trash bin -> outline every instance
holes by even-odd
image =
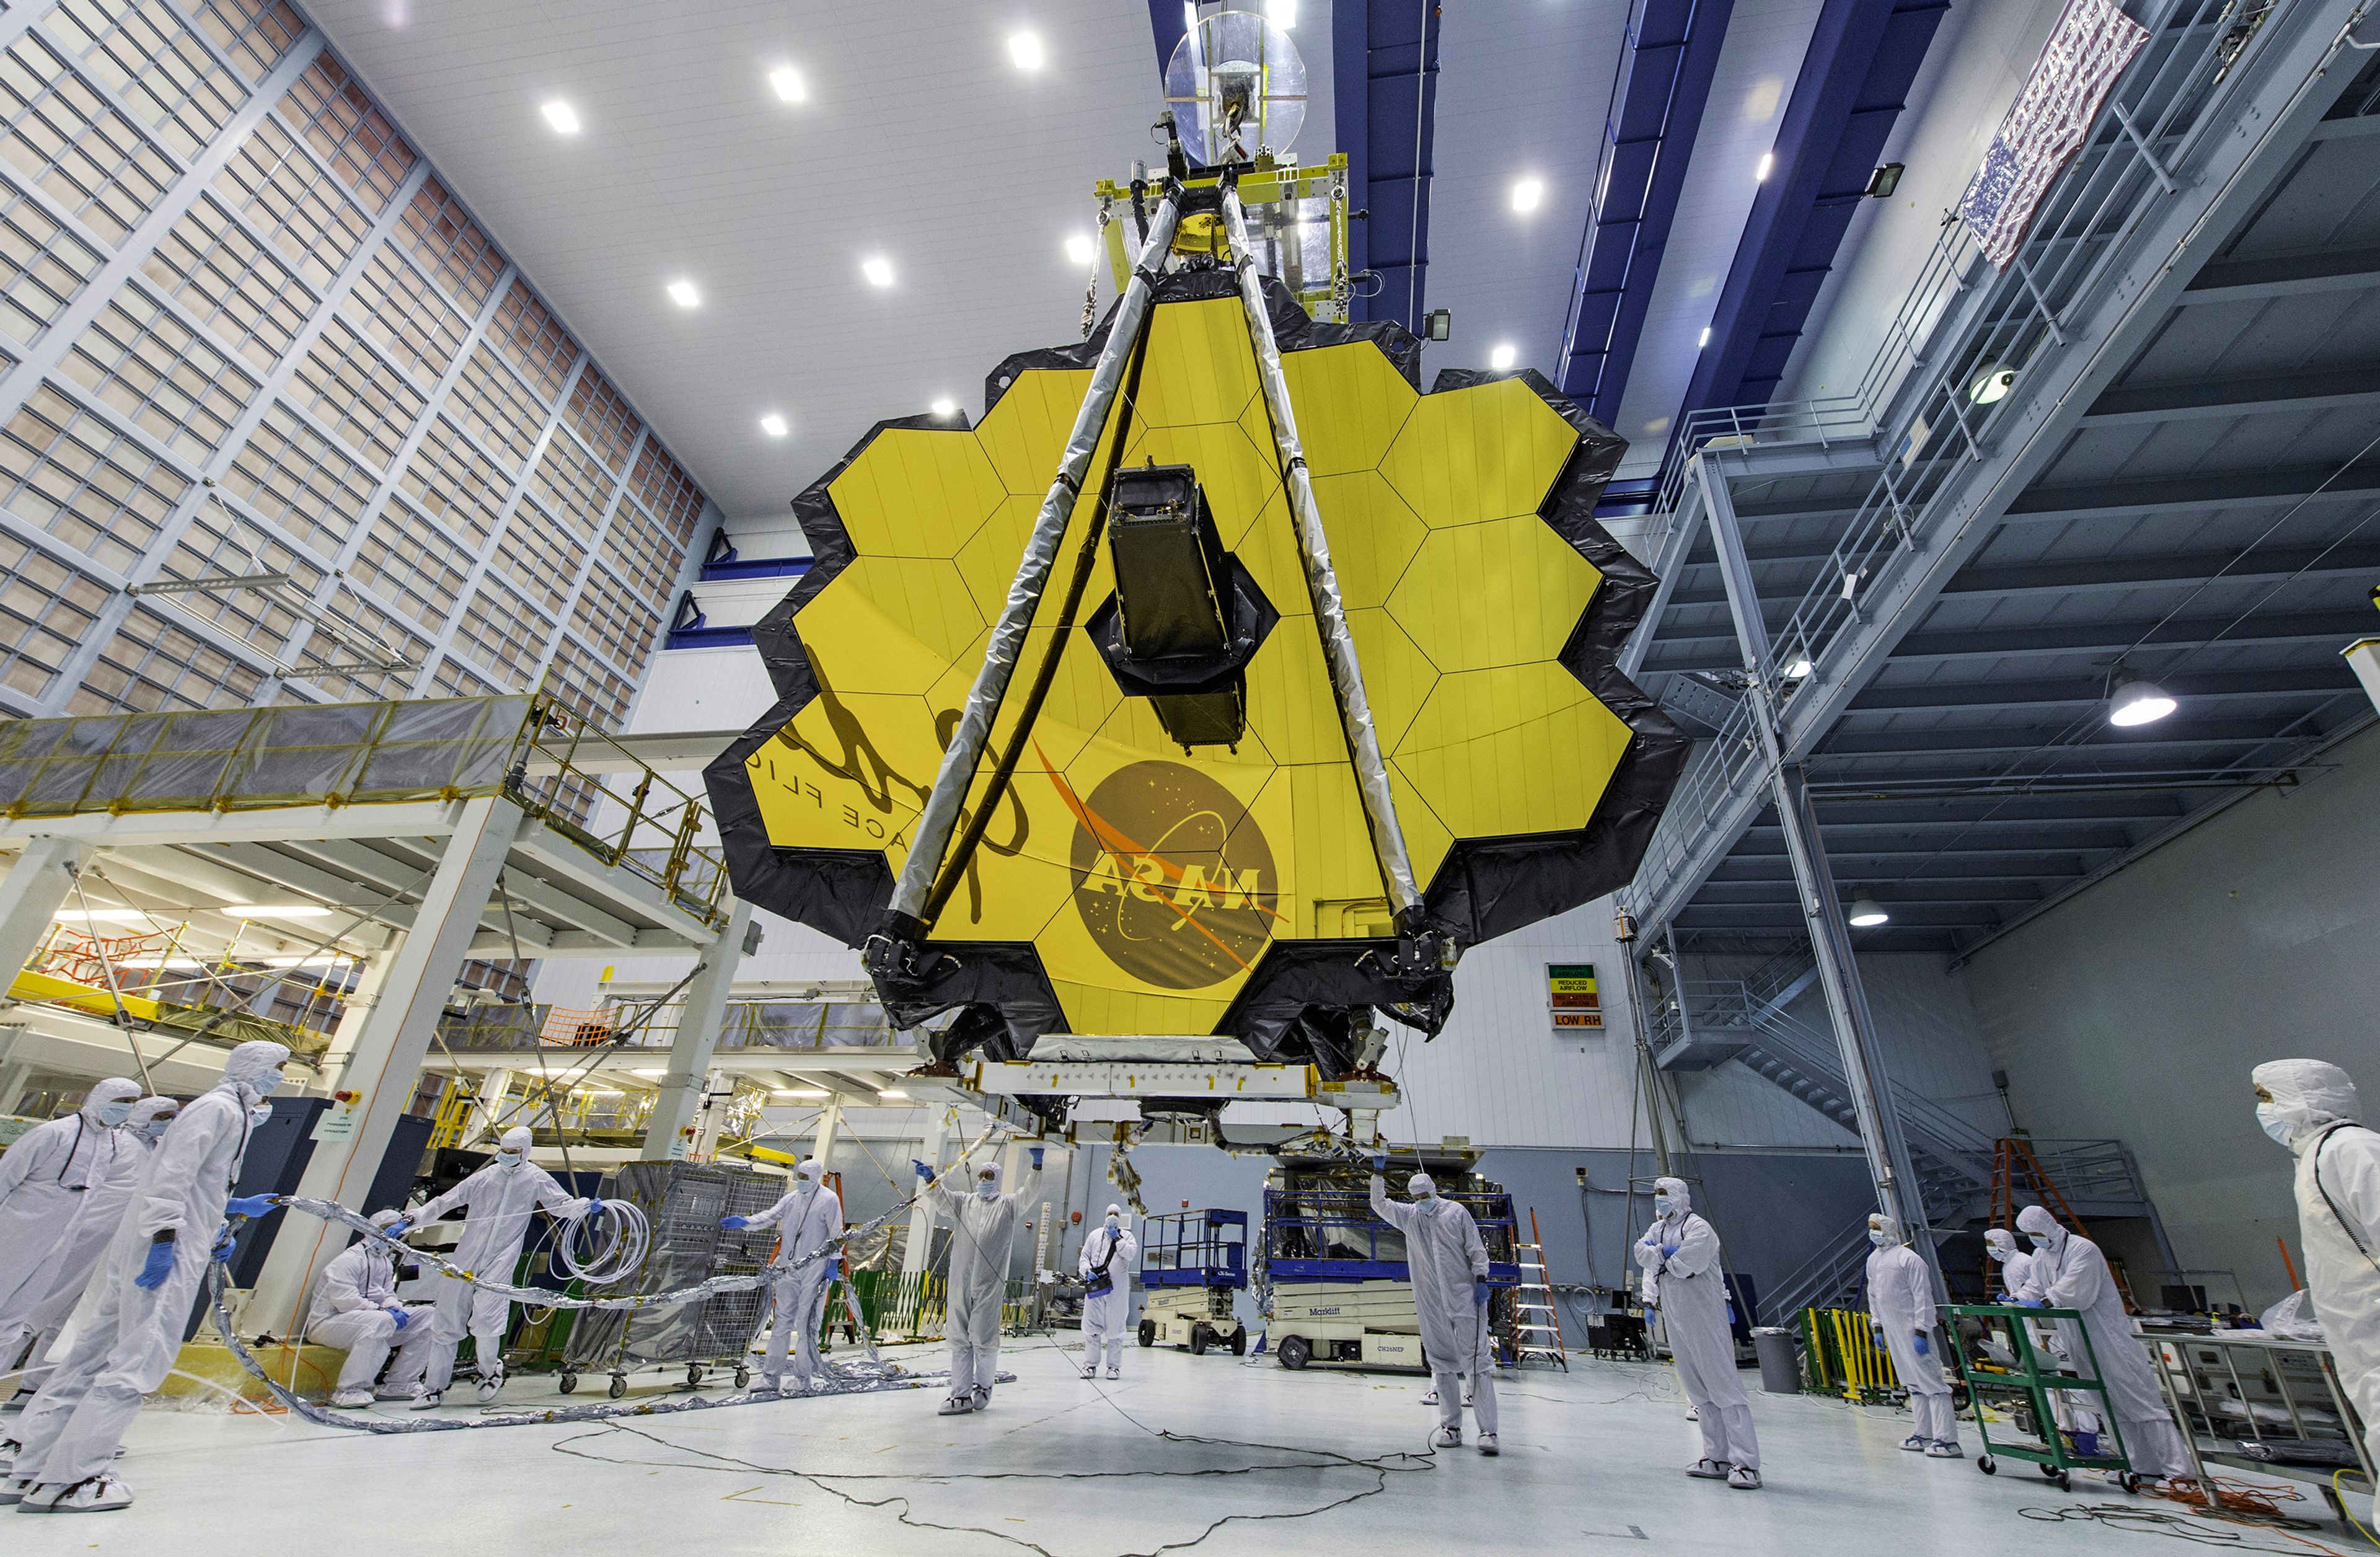
[[[1755,1327],[1752,1332],[1760,1369],[1763,1389],[1767,1393],[1798,1394],[1802,1388],[1802,1371],[1798,1355],[1797,1336],[1791,1329],[1778,1327]]]

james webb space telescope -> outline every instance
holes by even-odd
[[[979,422],[916,417],[883,422],[794,504],[816,558],[795,591],[754,629],[781,701],[707,772],[738,894],[857,947],[893,1021],[925,1028],[926,1070],[1057,1126],[1080,1099],[1134,1099],[1143,1118],[1216,1122],[1230,1101],[1315,1101],[1367,1115],[1394,1103],[1375,1016],[1435,1035],[1448,1019],[1462,950],[1598,897],[1631,877],[1681,766],[1684,738],[1614,666],[1655,583],[1591,516],[1625,444],[1534,373],[1442,372],[1421,393],[1418,341],[1396,322],[1350,322],[1345,159],[1303,169],[1282,156],[1303,107],[1304,75],[1287,37],[1258,17],[1229,11],[1198,23],[1169,69],[1168,176],[1099,189],[1117,302],[1082,344],[1019,353],[992,370]]]

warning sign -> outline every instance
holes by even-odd
[[[1604,1026],[1595,966],[1591,965],[1547,965],[1547,978],[1553,1027],[1558,1029],[1601,1029]]]

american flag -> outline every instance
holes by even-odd
[[[2040,56],[1998,129],[1961,201],[1961,213],[1988,260],[2004,269],[2018,249],[2051,181],[2084,143],[2102,103],[2119,76],[2149,41],[2149,30],[2124,14],[2115,0],[2069,0]]]

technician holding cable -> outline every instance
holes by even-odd
[[[468,1214],[451,1263],[482,1279],[510,1284],[535,1211],[541,1208],[561,1221],[573,1221],[602,1211],[600,1198],[569,1197],[548,1172],[526,1161],[533,1133],[517,1125],[502,1135],[496,1159],[434,1199],[383,1230],[392,1238],[463,1208]],[[459,1341],[468,1332],[474,1339],[478,1400],[483,1404],[494,1399],[504,1381],[503,1347],[510,1319],[510,1299],[504,1294],[484,1291],[453,1276],[441,1276],[429,1346],[423,1393],[412,1402],[414,1410],[438,1407],[451,1381]]]
[[[808,1265],[792,1269],[798,1261],[816,1254],[842,1235],[845,1224],[838,1195],[821,1185],[823,1167],[814,1156],[798,1163],[795,1188],[756,1217],[727,1216],[720,1220],[722,1229],[739,1231],[782,1225],[778,1276],[772,1285],[775,1317],[761,1376],[761,1390],[772,1393],[783,1390],[789,1342],[797,1338],[792,1368],[795,1391],[805,1393],[825,1382],[828,1376],[818,1348],[822,1308],[841,1257],[814,1259]]]
[[[938,1208],[951,1230],[945,1324],[950,1354],[950,1393],[938,1411],[944,1416],[986,1410],[996,1379],[1008,1267],[1024,1203],[1038,1187],[1044,1148],[1029,1148],[1032,1172],[1022,1189],[1002,1195],[999,1164],[989,1162],[974,1172],[974,1193],[944,1186],[931,1165],[913,1160],[913,1166],[929,1186],[925,1196]]]
[[[1441,1425],[1432,1442],[1440,1448],[1461,1445],[1463,1394],[1457,1378],[1468,1376],[1478,1429],[1477,1449],[1487,1456],[1500,1454],[1498,1406],[1493,1380],[1494,1359],[1488,1324],[1488,1256],[1475,1219],[1467,1208],[1439,1197],[1430,1175],[1416,1171],[1407,1182],[1412,1204],[1390,1201],[1385,1192],[1386,1154],[1374,1154],[1370,1188],[1371,1210],[1402,1233],[1424,1351],[1433,1373]]]

